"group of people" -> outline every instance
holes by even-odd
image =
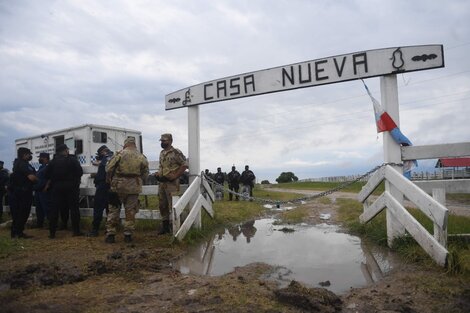
[[[49,221],[49,237],[54,239],[57,228],[59,212],[63,223],[67,224],[68,218],[70,212],[73,236],[80,236],[84,234],[80,231],[79,188],[83,171],[76,157],[70,154],[68,147],[64,144],[59,144],[56,149],[56,154],[51,161],[48,153],[40,153],[39,158],[40,167],[37,172],[30,162],[32,158],[32,152],[28,148],[20,147],[17,151],[17,157],[14,161],[12,172],[6,182],[10,209],[12,219],[11,232],[11,238],[31,238],[24,231],[26,223],[30,214],[33,201],[33,191],[35,199],[37,218],[37,226],[42,227],[46,216]]]
[[[241,174],[237,171],[235,166],[232,166],[231,171],[227,174],[222,172],[220,167],[217,168],[217,172],[213,174],[207,169],[205,171],[205,175],[219,184],[214,186],[214,190],[217,194],[221,194],[221,198],[223,199],[223,187],[226,180],[229,188],[232,192],[229,192],[229,200],[232,201],[233,200],[233,191],[235,194],[235,198],[238,202],[239,198],[239,194],[240,184],[244,187],[244,192],[248,193],[250,197],[253,197],[253,192],[256,176],[255,178],[254,172],[250,170],[248,165],[245,165],[245,169]]]
[[[34,194],[36,205],[37,225],[42,227],[45,218],[49,219],[49,238],[55,239],[59,212],[63,222],[67,223],[64,215],[70,212],[73,236],[83,236],[80,226],[79,189],[83,170],[76,156],[70,154],[67,145],[57,145],[55,157],[50,161],[48,153],[41,153],[39,157],[40,167],[37,172],[30,163],[33,154],[28,148],[20,147],[17,151],[17,157],[14,161],[12,173],[3,170],[3,161],[0,168],[1,197],[3,201],[3,193],[8,192],[9,202],[12,220],[11,238],[31,238],[23,232],[30,213]],[[139,209],[138,197],[142,190],[142,186],[149,174],[149,164],[145,156],[136,149],[135,137],[128,137],[124,142],[123,149],[115,154],[104,144],[97,150],[97,172],[94,177],[95,191],[92,228],[88,235],[92,237],[98,236],[104,210],[107,214],[105,243],[114,243],[120,219],[120,211],[122,204],[125,209],[125,220],[123,224],[124,242],[131,242],[135,226],[135,216]],[[172,146],[173,139],[171,133],[161,134],[160,142],[162,150],[159,157],[159,170],[154,174],[159,183],[159,207],[162,220],[162,226],[158,234],[171,233],[170,212],[172,196],[179,192],[180,178],[188,167],[186,158],[182,152]],[[3,209],[3,202],[0,207]]]

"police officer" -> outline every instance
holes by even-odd
[[[3,167],[4,163],[3,161],[0,161],[0,223],[4,222],[3,221],[3,203],[4,197],[6,193],[9,179],[9,174],[8,170]]]
[[[159,171],[155,173],[155,175],[160,183],[158,192],[159,194],[159,208],[162,219],[162,228],[158,234],[160,235],[170,233],[171,229],[170,224],[170,209],[172,206],[172,196],[177,194],[179,191],[179,178],[185,171],[188,167],[186,158],[182,152],[172,146],[173,139],[171,134],[165,133],[160,138],[162,150],[159,157]]]
[[[220,200],[223,200],[224,196],[223,187],[225,179],[225,177],[224,173],[221,172],[221,168],[219,167],[218,166],[217,171],[214,175],[214,180],[218,185],[215,186],[214,190],[216,194],[216,199],[218,196],[217,194],[220,193]]]
[[[124,241],[128,243],[132,241],[132,234],[135,228],[135,215],[139,209],[138,197],[142,190],[142,185],[149,173],[149,165],[146,157],[137,150],[134,137],[128,137],[124,142],[124,149],[118,153],[107,162],[106,169],[107,181],[110,182],[109,207],[109,213],[107,217],[106,228],[107,233],[105,243],[115,243],[116,229],[120,221],[120,212],[121,204],[124,204],[125,211],[124,234]]]
[[[240,182],[245,186],[249,186],[250,188],[250,197],[253,197],[253,193],[255,177],[254,173],[250,170],[248,165],[245,165],[245,171],[243,171],[241,175]]]
[[[75,155],[70,155],[67,145],[62,144],[56,147],[56,155],[46,168],[45,172],[45,176],[48,181],[48,186],[51,190],[51,204],[49,217],[50,229],[49,238],[54,239],[56,234],[59,211],[62,210],[70,211],[72,226],[73,236],[82,236],[83,234],[80,230],[79,192],[80,183],[83,172],[81,165]]]
[[[238,196],[239,189],[240,177],[240,173],[237,171],[235,166],[232,166],[232,168],[231,172],[229,172],[227,177],[228,179],[228,181],[229,189],[237,193],[236,198],[237,202],[239,199],[239,194]],[[229,193],[229,199],[231,202],[233,198],[233,194],[231,193]]]
[[[45,177],[45,170],[48,165],[50,158],[49,153],[42,152],[39,156],[39,160],[40,166],[36,174],[38,181],[34,186],[35,194],[36,212],[37,220],[36,227],[42,228],[50,206],[50,191],[46,190],[46,186],[47,180]]]
[[[94,199],[92,230],[88,234],[89,237],[97,237],[99,233],[99,229],[103,216],[104,211],[108,212],[109,193],[110,185],[106,180],[106,165],[113,155],[113,153],[106,145],[102,145],[97,151],[98,170],[94,178],[94,184],[96,189]]]
[[[12,219],[11,234],[11,238],[32,238],[23,232],[28,218],[30,214],[33,196],[33,185],[37,180],[35,169],[29,162],[32,158],[32,153],[28,148],[20,147],[17,151],[17,157],[14,161],[12,174],[10,175],[9,196],[10,207]]]

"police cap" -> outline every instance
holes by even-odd
[[[100,154],[101,154],[102,151],[106,149],[109,150],[107,146],[105,145],[103,145],[99,147],[97,151],[98,156]]]
[[[20,158],[27,154],[32,154],[31,150],[27,148],[23,147],[19,147],[21,148],[18,148],[17,153],[18,158]]]
[[[59,153],[64,151],[68,149],[69,149],[67,145],[65,144],[61,144],[57,146],[56,149],[56,153]]]
[[[50,157],[49,153],[43,152],[42,151],[39,155],[39,158],[45,158],[50,159]]]

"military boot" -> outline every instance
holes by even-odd
[[[124,236],[124,242],[128,243],[132,242],[132,235],[128,234],[127,234],[125,235]]]
[[[158,235],[161,235],[166,234],[171,232],[170,225],[170,221],[166,220],[162,221],[162,226],[161,230],[158,233]]]
[[[110,244],[115,243],[115,235],[107,235],[105,239],[105,242]]]
[[[98,237],[99,233],[98,230],[94,229],[90,231],[87,235],[87,237]]]

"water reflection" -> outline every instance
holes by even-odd
[[[359,287],[377,281],[392,267],[387,250],[382,251],[375,247],[366,246],[358,237],[338,232],[338,226],[323,224],[312,226],[273,225],[274,219],[262,219],[241,224],[219,232],[206,242],[198,246],[187,255],[177,262],[176,268],[185,274],[193,274],[217,276],[230,272],[237,266],[242,266],[255,262],[262,262],[275,266],[275,271],[267,276],[268,279],[275,279],[283,285],[294,279],[315,287],[321,282],[330,281],[330,286],[325,287],[337,293],[345,292],[351,287]],[[285,227],[294,228],[295,232],[287,233],[278,231]]]

